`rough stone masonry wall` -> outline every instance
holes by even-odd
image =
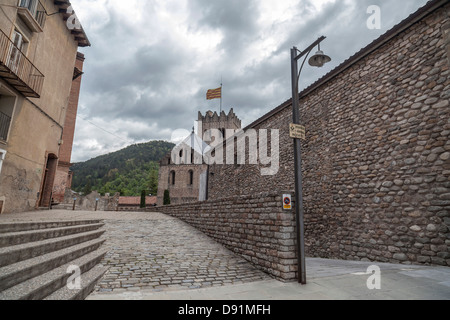
[[[281,194],[267,193],[263,193],[255,195],[238,197],[232,197],[210,201],[158,207],[151,210],[168,214],[186,222],[200,230],[215,240],[246,259],[264,271],[281,280],[292,280],[296,278],[297,263],[295,245],[295,220],[293,212],[282,210]]]
[[[311,256],[344,259],[427,264],[450,266],[450,104],[449,54],[450,38],[449,6],[448,4],[400,34],[301,100],[301,115],[303,124],[307,126],[307,139],[303,144],[303,158],[306,240],[306,251]],[[209,195],[211,199],[294,189],[293,154],[293,143],[288,134],[288,126],[292,118],[292,107],[288,106],[257,124],[254,128],[280,129],[280,170],[276,176],[261,177],[258,166],[215,165],[211,169]]]

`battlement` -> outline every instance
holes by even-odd
[[[198,117],[198,121],[203,123],[203,128],[211,129],[215,128],[216,129],[241,129],[241,121],[234,112],[232,107],[228,114],[223,111],[219,114],[216,112],[211,111],[207,111],[204,116],[200,111]],[[208,124],[212,126],[204,126]]]
[[[204,116],[200,111],[198,117],[198,124],[199,128],[198,132],[198,136],[203,139],[206,131],[213,129],[219,129],[223,134],[223,136],[226,140],[228,137],[225,129],[232,129],[236,130],[241,129],[242,124],[240,119],[235,114],[232,107],[227,115],[223,110],[220,115],[216,113],[218,112],[207,111]]]

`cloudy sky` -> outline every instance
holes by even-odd
[[[300,89],[307,86],[334,68],[425,4],[425,0],[194,0],[71,0],[72,4],[93,46],[79,49],[86,55],[72,160],[78,162],[121,149],[129,145],[154,140],[169,140],[177,129],[191,130],[199,112],[211,110],[219,112],[220,100],[206,101],[206,90],[218,88],[223,78],[223,108],[227,113],[232,107],[245,126],[287,100],[291,97],[290,62],[290,48],[295,46],[302,50],[322,35],[328,37],[321,45],[323,51],[332,57],[333,61],[321,69],[307,67],[302,74]],[[367,21],[375,22],[373,12],[368,13],[368,8],[374,4],[380,8],[380,29],[369,29]]]

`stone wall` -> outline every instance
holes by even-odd
[[[231,197],[218,200],[158,207],[152,210],[165,213],[182,220],[195,227],[236,253],[239,254],[259,268],[281,280],[291,280],[296,279],[297,263],[295,245],[295,219],[293,211],[282,211],[282,194],[268,193],[237,197]]]
[[[120,194],[118,193],[111,196],[110,195],[102,196],[98,192],[94,191],[86,196],[81,195],[69,189],[66,189],[63,202],[56,206],[52,207],[56,209],[61,208],[72,210],[75,198],[75,210],[94,211],[97,207],[97,211],[118,211]]]
[[[307,130],[307,140],[302,142],[307,253],[311,256],[370,261],[450,265],[450,128],[449,29],[448,4],[400,32],[387,42],[348,66],[330,79],[301,95],[301,119]],[[289,101],[249,126],[255,129],[280,129],[280,170],[276,176],[262,176],[257,165],[215,165],[210,168],[209,185],[210,199],[248,195],[294,188],[293,141],[289,137],[288,126],[292,121],[292,107]]]

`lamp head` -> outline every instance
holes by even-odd
[[[314,56],[312,56],[309,60],[309,64],[312,66],[317,67],[321,67],[327,63],[331,61],[331,58],[323,53],[324,52],[319,49]]]

